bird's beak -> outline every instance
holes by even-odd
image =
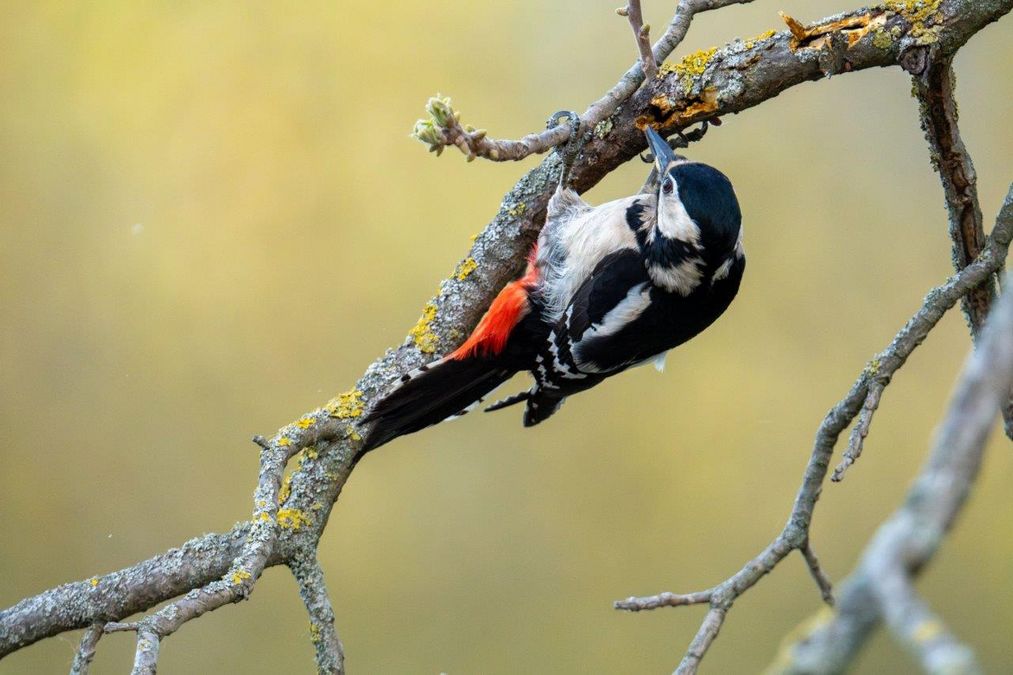
[[[655,159],[655,164],[659,174],[663,174],[666,170],[671,162],[675,161],[675,156],[665,139],[652,128],[648,126],[645,131],[650,149]]]

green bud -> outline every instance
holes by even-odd
[[[426,106],[427,111],[437,125],[441,127],[446,127],[451,119],[455,119],[455,112],[451,105],[451,101],[449,97],[443,97],[438,95],[429,99]]]

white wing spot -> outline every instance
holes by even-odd
[[[683,296],[687,296],[694,291],[701,281],[702,273],[700,266],[703,261],[699,258],[690,258],[673,267],[657,265],[652,265],[647,268],[649,274],[654,282],[666,290],[676,292]]]

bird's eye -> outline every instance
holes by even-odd
[[[673,190],[674,185],[671,178],[667,178],[662,184],[662,189],[665,194],[670,194]]]

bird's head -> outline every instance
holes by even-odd
[[[669,279],[664,285],[684,294],[692,291],[702,278],[713,274],[732,256],[741,255],[741,213],[732,185],[725,175],[711,166],[677,157],[663,137],[648,126],[646,133],[659,177],[657,190],[656,213],[652,230],[647,233],[649,248],[649,269],[656,281]]]

